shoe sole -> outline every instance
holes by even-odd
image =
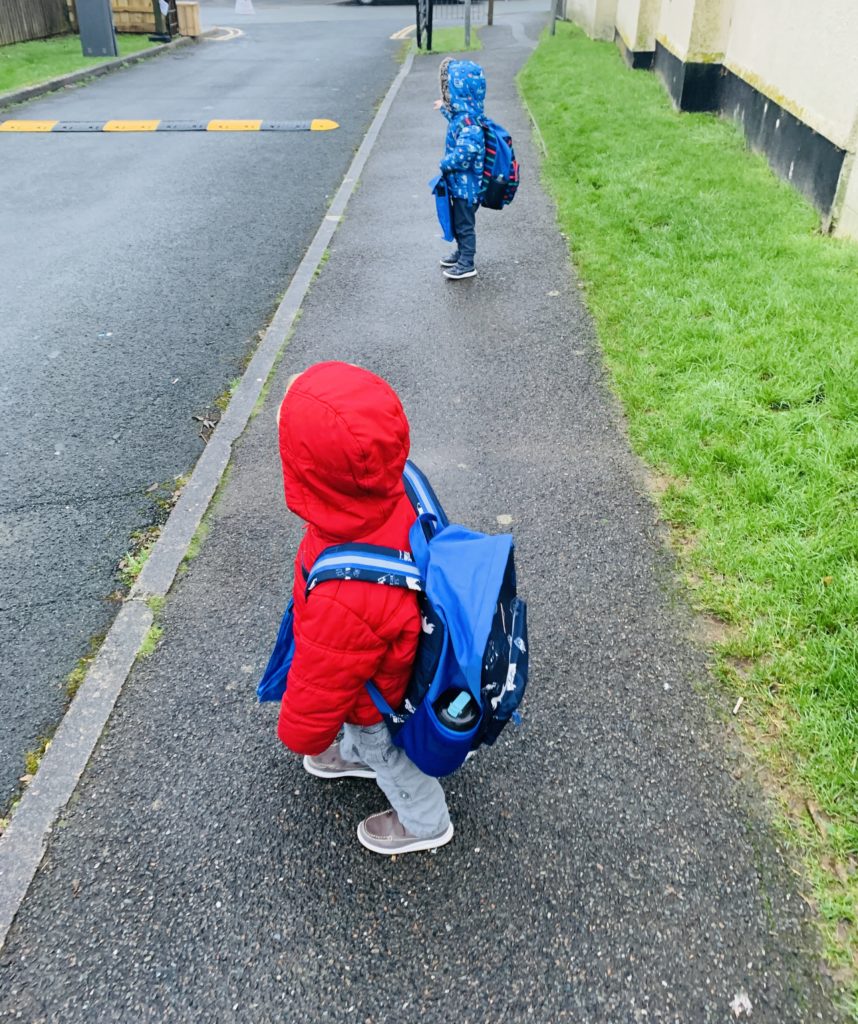
[[[376,773],[370,769],[358,769],[335,772],[333,771],[325,771],[317,768],[311,763],[309,755],[305,755],[303,761],[303,768],[310,774],[316,777],[326,779],[349,778],[361,778],[374,780],[376,777]]]
[[[406,853],[433,850],[450,842],[455,834],[452,822],[441,836],[424,839],[416,839],[406,844],[392,848],[385,846],[376,845],[376,841],[363,832],[363,821],[357,828],[357,836],[360,843],[371,852],[386,856],[392,856]]]
[[[449,269],[456,266],[458,264],[451,262],[446,261],[442,260],[438,262],[442,268]]]
[[[444,276],[449,279],[454,280],[460,280],[474,277],[477,273],[476,269],[473,269],[462,274],[451,274],[444,270]]]

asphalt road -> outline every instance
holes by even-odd
[[[513,132],[526,177],[515,204],[503,213],[479,213],[477,280],[452,284],[441,278],[433,213],[425,186],[442,145],[443,123],[430,107],[437,87],[434,60],[418,60],[397,98],[262,410],[236,448],[232,474],[212,515],[209,540],[168,597],[159,649],[135,668],[77,793],[52,835],[46,858],[0,957],[3,1021],[192,1022],[562,1024],[803,1024],[836,1019],[817,977],[817,956],[792,875],[768,824],[766,808],[703,691],[715,693],[641,480],[627,446],[548,200],[539,187],[527,123],[512,80],[527,51],[502,27],[487,37],[488,110]],[[274,738],[275,708],[255,706],[254,688],[277,630],[300,526],[283,508],[273,414],[289,373],[331,356],[364,364],[388,377],[401,394],[413,428],[413,458],[427,470],[452,517],[491,531],[512,517],[522,591],[530,603],[531,677],[522,730],[510,730],[446,784],[457,836],[437,853],[380,859],[357,845],[355,826],[385,803],[372,782],[313,780]]]
[[[223,5],[203,5],[205,20],[240,27],[244,35],[229,42],[204,41],[74,89],[14,108],[16,117],[65,119],[246,117],[289,120],[330,117],[342,124],[336,132],[296,134],[6,135],[0,137],[0,536],[0,815],[23,771],[23,754],[55,725],[64,705],[64,680],[95,635],[105,632],[117,606],[105,599],[117,588],[116,568],[133,534],[160,513],[147,489],[190,471],[203,446],[195,415],[205,415],[234,377],[294,271],[396,69],[399,44],[387,37],[410,21],[411,9],[272,3],[257,3],[255,16],[240,18]]]

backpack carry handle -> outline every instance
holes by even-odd
[[[409,532],[409,540],[416,565],[421,573],[425,572],[429,557],[428,545],[430,540],[440,528],[437,517],[429,512],[419,515]]]

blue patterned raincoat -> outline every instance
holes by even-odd
[[[483,69],[473,61],[450,61],[447,67],[449,102],[440,108],[449,123],[446,138],[445,153],[439,166],[446,179],[451,196],[466,199],[471,203],[477,202],[480,194],[485,156],[484,132],[478,120],[482,119],[486,85]]]

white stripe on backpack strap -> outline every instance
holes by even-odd
[[[430,498],[423,486],[419,473],[408,463],[405,464],[404,474],[415,491],[421,506],[425,512],[433,514],[440,520],[440,515],[437,507]]]

